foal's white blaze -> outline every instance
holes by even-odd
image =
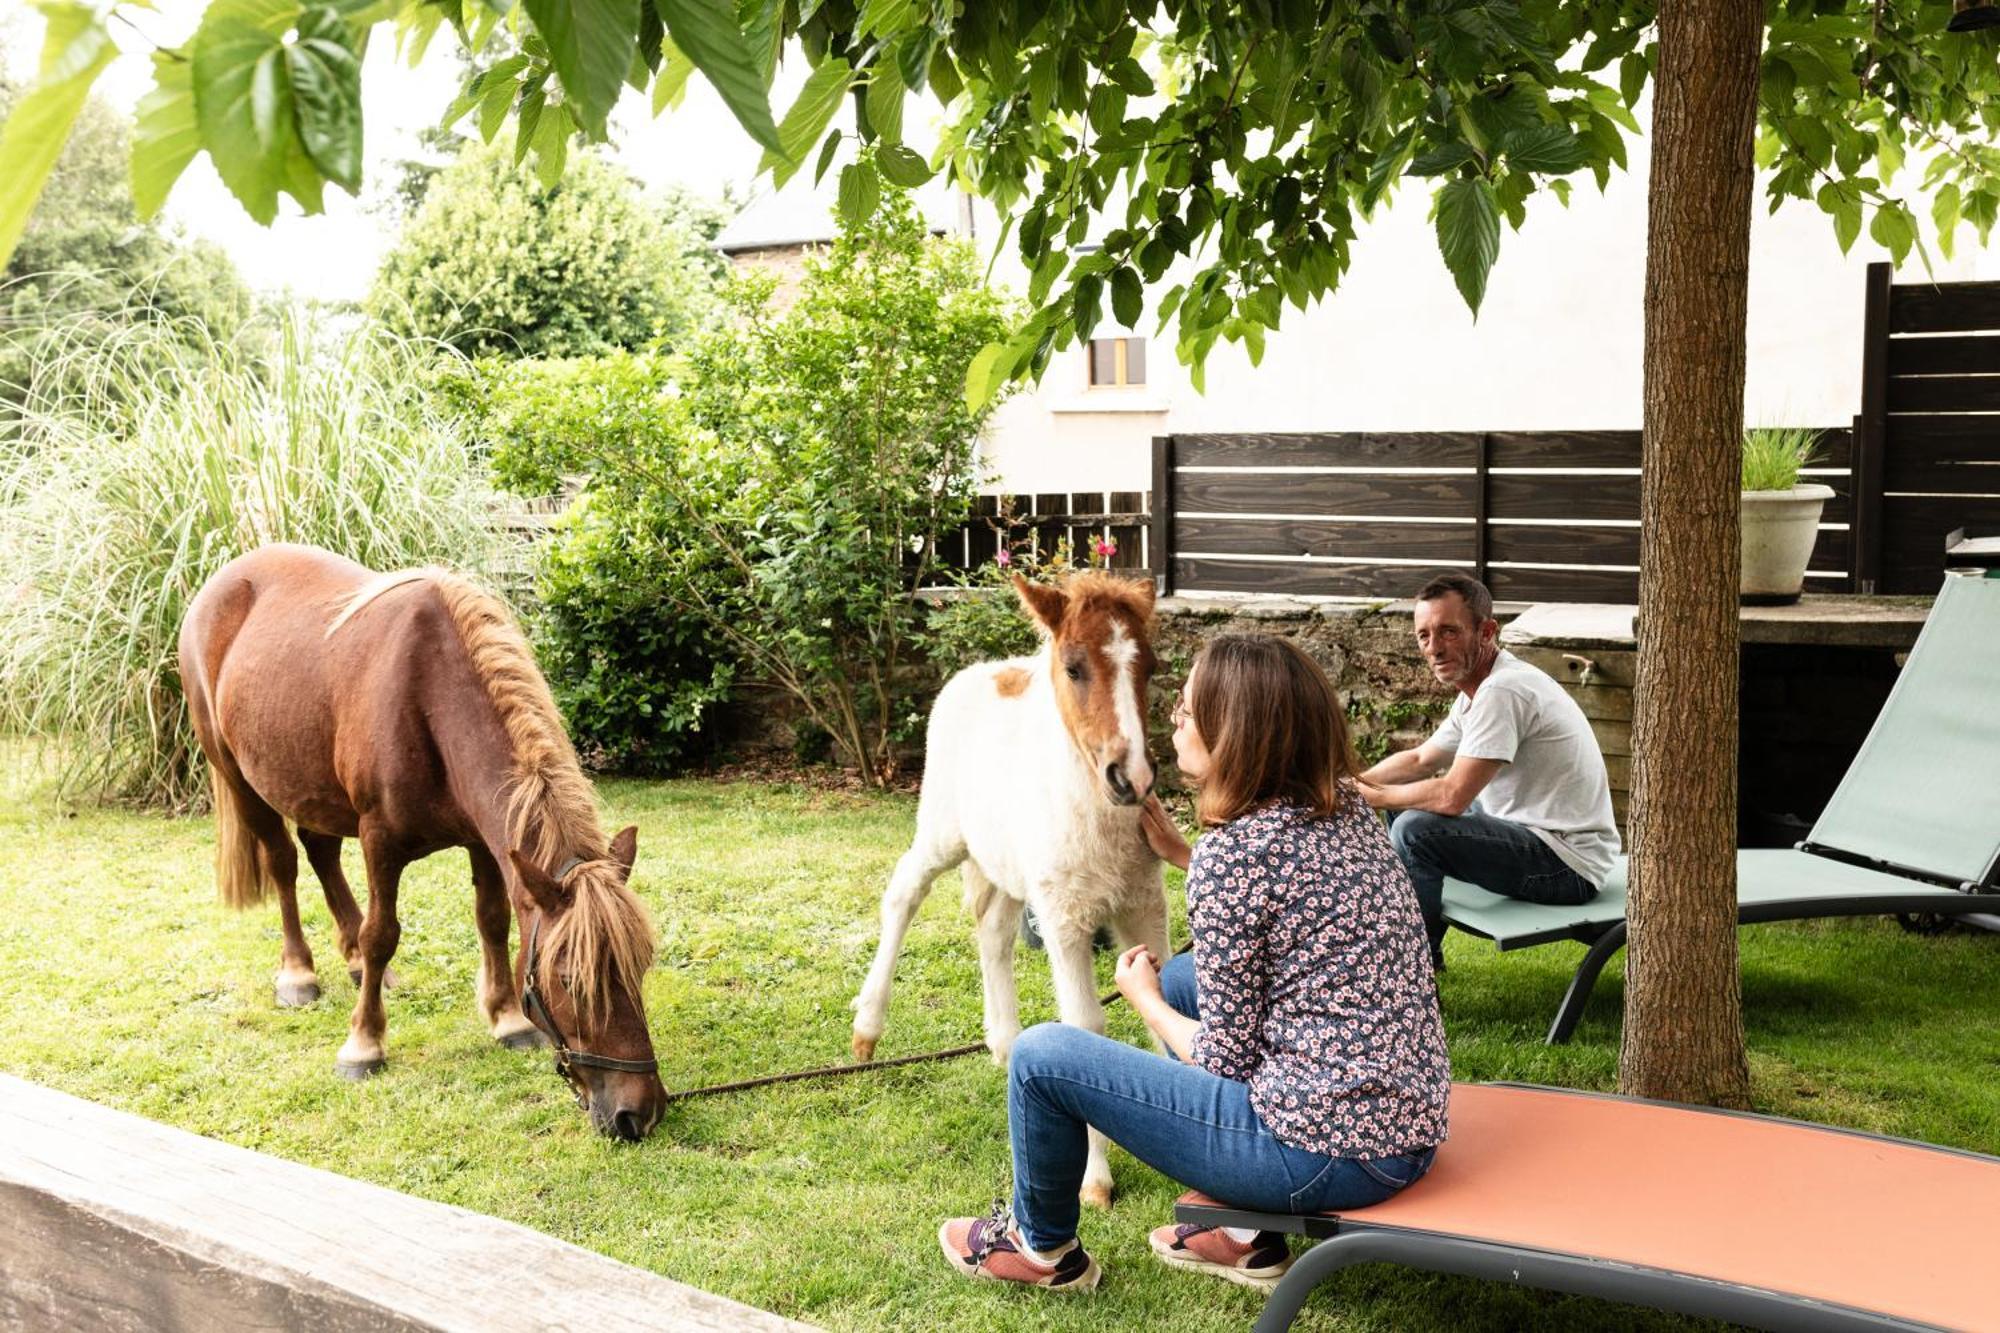
[[[1123,768],[1132,788],[1142,798],[1150,792],[1154,775],[1147,753],[1145,728],[1136,665],[1140,647],[1122,624],[1113,622],[1106,652],[1117,673],[1113,689],[1120,732],[1126,746]]]

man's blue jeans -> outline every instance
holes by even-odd
[[[1389,838],[1411,877],[1435,958],[1446,930],[1442,901],[1444,880],[1449,877],[1473,884],[1498,895],[1537,903],[1570,905],[1583,903],[1596,896],[1596,887],[1561,860],[1551,847],[1525,826],[1485,814],[1475,803],[1458,817],[1413,810],[1400,811],[1389,826]]]
[[[1291,1213],[1367,1207],[1394,1194],[1429,1169],[1434,1149],[1374,1159],[1340,1158],[1291,1147],[1269,1133],[1250,1105],[1248,1085],[1071,1025],[1044,1022],[1023,1032],[1013,1047],[1009,1073],[1009,1119],[1014,1172],[1014,1217],[1026,1244],[1042,1252],[1059,1247],[1076,1235],[1089,1125],[1095,1127],[1155,1170],[1215,1197],[1250,1208]],[[1191,954],[1169,961],[1161,978],[1166,998],[1181,1014],[1199,1016]]]

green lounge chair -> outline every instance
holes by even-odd
[[[2000,1158],[1771,1117],[1535,1086],[1453,1084],[1449,1135],[1427,1176],[1380,1205],[1335,1214],[1262,1214],[1191,1193],[1176,1203],[1177,1221],[1278,1230],[1321,1240],[1296,1258],[1257,1320],[1256,1333],[1283,1333],[1316,1285],[1351,1264],[1386,1262],[1663,1308],[1775,1330],[1991,1329],[2000,1310],[2000,1275],[1989,1250],[2000,1221]]]
[[[1860,751],[1806,841],[1789,850],[1738,851],[1739,923],[1852,915],[1963,916],[2000,913],[2000,580],[1948,576],[1898,680]],[[1576,906],[1548,906],[1507,899],[1454,879],[1445,882],[1444,913],[1447,923],[1493,941],[1504,952],[1565,939],[1589,944],[1549,1029],[1550,1045],[1569,1040],[1601,968],[1626,941],[1626,865],[1623,858],[1595,899]]]

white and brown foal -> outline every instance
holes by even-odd
[[[895,965],[912,917],[940,873],[961,866],[965,904],[974,917],[983,978],[985,1039],[995,1061],[1004,1065],[1020,1028],[1012,961],[1022,906],[1032,905],[1046,943],[1060,1018],[1099,1033],[1105,1026],[1094,977],[1092,935],[1108,923],[1123,945],[1145,943],[1162,962],[1168,956],[1167,915],[1161,867],[1140,830],[1139,810],[1154,781],[1144,730],[1146,692],[1155,662],[1150,642],[1154,601],[1151,584],[1084,572],[1058,588],[1015,579],[1017,596],[1045,634],[1041,650],[1031,657],[978,664],[959,672],[942,689],[931,711],[915,839],[894,872],[881,903],[882,936],[869,974],[854,1002],[853,1054],[870,1060],[883,1029]],[[1102,1137],[1093,1131],[1082,1199],[1108,1207],[1112,1184]]]

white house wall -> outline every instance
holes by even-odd
[[[1567,210],[1548,196],[1535,201],[1522,231],[1506,231],[1478,322],[1468,314],[1436,250],[1426,182],[1411,182],[1354,242],[1351,268],[1333,297],[1303,313],[1286,306],[1284,329],[1270,336],[1261,366],[1252,368],[1241,347],[1220,343],[1208,358],[1206,395],[1197,394],[1173,352],[1173,329],[1147,345],[1148,385],[1142,390],[1088,388],[1084,351],[1071,347],[1051,366],[1042,383],[1001,406],[989,428],[985,457],[991,488],[1019,493],[1148,489],[1151,436],[1167,432],[1638,428],[1640,421],[1646,189],[1643,146],[1635,146],[1632,171],[1613,176],[1604,195],[1580,173]],[[1828,218],[1804,201],[1790,201],[1773,216],[1759,194],[1753,226],[1746,417],[1755,424],[1845,425],[1859,408],[1863,284],[1866,265],[1888,255],[1864,237],[1843,257]],[[2000,254],[1979,251],[1968,232],[1953,262],[1933,254],[1939,281],[2000,277]],[[1913,255],[1897,280],[1923,281],[1925,271]],[[1914,167],[1896,183],[1913,192]],[[1012,255],[997,270],[1007,278]]]

